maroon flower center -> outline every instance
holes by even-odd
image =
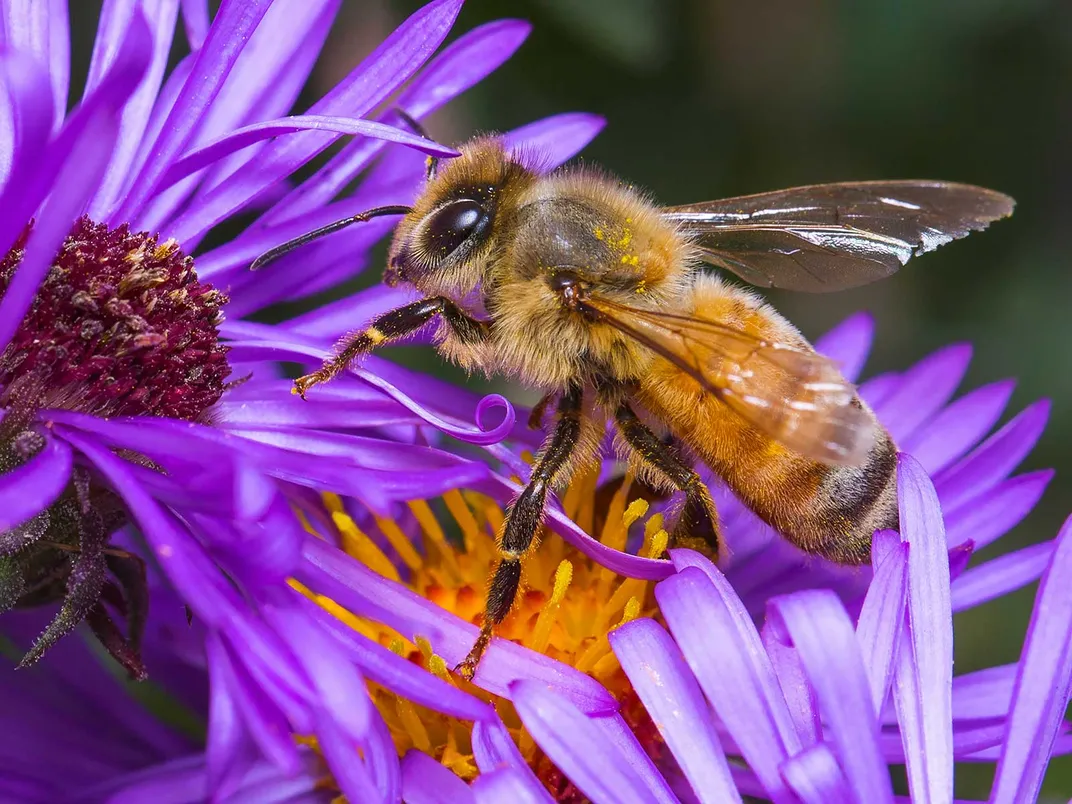
[[[220,398],[230,369],[217,330],[226,296],[197,278],[192,258],[185,255],[172,239],[162,243],[146,232],[132,232],[126,223],[113,229],[83,217],[75,224],[40,287],[33,304],[14,337],[0,357],[0,406],[32,409],[58,407],[106,416],[145,415],[197,420]],[[30,231],[30,226],[0,263],[0,296],[5,292],[23,255],[23,248]]]

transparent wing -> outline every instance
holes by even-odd
[[[827,292],[867,284],[894,273],[911,258],[979,230],[1011,213],[1015,202],[1010,197],[981,187],[949,182],[909,180],[814,185],[663,209],[663,217],[693,239],[704,261],[732,272],[753,285],[813,292]]]
[[[824,463],[858,465],[866,459],[875,439],[873,419],[858,402],[855,387],[843,378],[834,362],[814,352],[759,338],[743,331],[717,322],[662,312],[642,310],[599,299],[586,299],[582,303],[592,314],[675,364],[757,429],[793,451]]]

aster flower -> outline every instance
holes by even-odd
[[[860,390],[903,447],[898,469],[902,532],[876,534],[872,570],[836,566],[798,552],[722,490],[718,493],[728,551],[720,569],[691,551],[671,550],[672,562],[656,561],[668,542],[660,513],[630,496],[630,484],[606,485],[606,467],[578,477],[549,516],[548,525],[566,540],[548,539],[531,559],[524,596],[479,666],[474,685],[495,696],[497,718],[469,726],[375,688],[373,697],[403,758],[403,786],[417,801],[490,800],[502,790],[531,801],[730,801],[752,796],[774,800],[891,801],[889,765],[906,765],[912,801],[951,800],[954,762],[1001,762],[992,801],[1031,800],[1051,755],[1072,750],[1068,726],[1062,720],[1071,678],[1072,615],[1066,525],[1058,539],[968,567],[974,549],[996,541],[1030,512],[1053,473],[1010,474],[1035,444],[1046,421],[1047,404],[1032,404],[989,437],[1013,388],[1005,381],[953,398],[971,351],[955,345],[905,371],[864,382]],[[494,539],[517,480],[495,473],[466,493],[448,492],[437,505],[461,534],[465,552],[455,551],[428,505],[413,503],[396,515],[396,537],[386,544],[383,526],[359,502],[329,501],[330,515],[305,542],[300,589],[324,610],[316,616],[341,639],[373,638],[440,675],[463,658],[475,637],[486,573],[496,557]],[[1020,663],[952,677],[952,614],[1029,583],[1047,572]],[[873,332],[870,318],[856,315],[817,343],[855,379],[862,367]],[[505,471],[524,476],[525,461],[498,444]],[[615,570],[634,577],[620,580],[597,563],[612,555]],[[406,533],[424,550],[405,549]],[[386,556],[400,554],[403,573]]]
[[[435,0],[415,13],[306,113],[287,117],[331,25],[340,0],[224,0],[210,25],[205,2],[181,4],[193,51],[167,72],[179,2],[105,4],[83,97],[67,114],[69,46],[65,3],[5,2],[0,77],[10,108],[0,166],[0,501],[0,611],[62,601],[59,613],[32,644],[18,639],[29,665],[85,618],[109,652],[135,677],[144,677],[142,636],[154,563],[201,626],[213,690],[206,769],[213,793],[224,798],[264,756],[283,773],[300,773],[303,757],[291,734],[310,735],[353,800],[390,799],[397,784],[397,760],[384,760],[382,724],[361,702],[366,676],[406,692],[416,687],[430,704],[473,718],[487,709],[471,696],[450,694],[395,657],[335,644],[283,584],[302,560],[299,512],[312,490],[346,495],[383,514],[393,502],[486,477],[486,465],[425,444],[417,411],[434,399],[436,424],[457,438],[495,442],[514,429],[512,412],[487,429],[482,419],[501,404],[425,381],[409,396],[396,390],[406,372],[347,383],[303,406],[269,361],[307,359],[322,347],[294,333],[234,320],[272,303],[321,290],[357,271],[383,228],[342,233],[322,243],[317,275],[286,260],[253,278],[246,269],[254,255],[321,221],[361,207],[409,201],[418,189],[425,155],[451,156],[455,152],[403,127],[396,106],[418,120],[498,68],[524,40],[529,26],[509,19],[472,30],[434,56],[460,10],[460,0]],[[512,146],[541,148],[553,165],[567,159],[598,131],[603,122],[589,115],[562,115],[505,135]],[[253,213],[254,220],[234,241],[202,251],[206,234],[236,213]],[[292,186],[290,175],[343,135],[357,135],[306,181]],[[362,171],[366,177],[352,197],[332,199]]]

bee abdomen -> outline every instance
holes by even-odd
[[[858,466],[827,467],[816,492],[817,498],[810,521],[797,523],[800,533],[787,535],[801,547],[838,563],[861,564],[870,562],[871,541],[875,531],[883,529],[897,529],[899,524],[896,488],[896,448],[887,432],[881,428],[865,463]]]

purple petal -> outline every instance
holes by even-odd
[[[886,373],[872,377],[860,385],[858,389],[859,395],[878,413],[884,401],[899,387],[901,380],[901,375],[894,373]]]
[[[474,781],[471,788],[476,804],[500,804],[505,801],[514,804],[554,804],[553,800],[544,787],[525,777],[518,769],[508,768],[483,774]]]
[[[535,776],[524,759],[512,736],[499,716],[494,711],[489,719],[474,723],[472,734],[472,743],[475,760],[482,773],[489,773],[497,769],[508,768],[516,770],[533,782],[539,784]]]
[[[388,649],[348,627],[321,607],[304,597],[300,597],[307,609],[371,682],[385,687],[401,697],[450,716],[464,720],[480,721],[495,717],[494,710],[486,703],[431,674]]]
[[[1013,381],[1003,381],[979,388],[954,401],[931,420],[902,442],[901,449],[916,458],[927,471],[933,475],[959,458],[973,446],[994,426],[1004,410],[1015,385]]]
[[[853,794],[833,752],[826,744],[820,743],[808,748],[785,762],[781,772],[787,784],[804,804],[854,804],[860,800]]]
[[[875,534],[872,558],[874,565],[874,576],[863,603],[857,626],[857,637],[866,667],[874,711],[881,713],[888,695],[895,661],[895,650],[899,644],[905,609],[907,584],[906,579],[909,545],[900,542],[897,533],[890,531],[880,531]],[[877,544],[884,541],[886,549]]]
[[[410,749],[401,760],[403,798],[406,804],[471,804],[474,800],[472,791],[458,776],[428,755],[415,749]]]
[[[1055,546],[1053,540],[1034,545],[1003,555],[964,572],[952,585],[952,607],[954,612],[960,612],[1005,595],[1039,578],[1049,565]]]
[[[259,757],[242,720],[236,701],[226,683],[221,683],[218,670],[214,683],[210,684],[210,702],[206,751],[208,786],[223,801],[241,785],[242,779]]]
[[[86,213],[95,220],[106,220],[123,187],[133,178],[130,174],[135,155],[146,134],[146,129],[160,90],[170,53],[178,8],[178,0],[161,0],[157,2],[140,4],[140,10],[145,16],[151,33],[152,49],[151,62],[141,83],[131,95],[123,110],[116,145],[109,168]],[[86,86],[87,95],[95,88],[119,54],[124,34],[131,23],[138,6],[132,2],[110,2],[103,5]]]
[[[566,162],[578,153],[602,130],[607,122],[603,117],[586,113],[564,113],[517,128],[503,135],[504,145],[513,156],[530,168],[546,172]]]
[[[34,57],[40,64],[47,65],[51,83],[51,90],[48,94],[52,101],[54,126],[58,128],[67,110],[68,89],[70,70],[70,44],[68,12],[66,0],[5,0],[0,9],[0,27],[6,49]]]
[[[913,795],[921,800],[947,800],[952,797],[952,770],[953,758],[951,696],[953,643],[948,556],[941,509],[933,485],[923,468],[909,456],[898,455],[898,496],[902,540],[910,544],[908,559],[908,637],[911,647],[907,652],[902,644],[895,679],[895,699],[902,728],[909,779]],[[904,713],[910,709],[917,713],[906,722]],[[906,735],[916,726],[919,730],[918,735]]]
[[[73,462],[72,452],[66,444],[56,438],[46,435],[45,446],[28,461],[14,469],[0,475],[0,500],[4,501],[0,511],[0,534],[24,522],[50,506],[68,485]]]
[[[337,714],[337,710],[329,714],[327,710],[322,709],[317,712],[315,725],[319,747],[343,796],[349,801],[360,802],[389,801],[383,790],[379,790],[366,762],[358,753],[358,746],[337,727],[332,716]],[[367,691],[360,694],[368,701]]]
[[[232,66],[270,6],[272,0],[246,0],[222,4],[211,27],[203,47],[196,53],[189,77],[179,94],[171,111],[126,197],[112,217],[121,220],[134,220],[156,191],[161,177],[192,139],[206,112],[216,98]]]
[[[359,616],[365,616],[390,626],[410,639],[420,635],[427,637],[438,655],[451,667],[462,661],[475,641],[478,629],[402,586],[381,577],[339,550],[310,536],[305,543],[306,561],[296,574],[302,583]],[[533,679],[552,686],[586,712],[596,714],[618,711],[617,701],[597,682],[585,674],[506,640],[495,639],[479,666],[475,679],[479,686],[497,695],[508,695],[511,682],[518,679]]]
[[[207,36],[210,23],[208,5],[208,0],[182,0],[182,12],[185,32],[192,51],[197,51],[202,47]]]
[[[335,340],[345,333],[354,329],[355,323],[371,321],[375,316],[413,301],[418,297],[416,290],[408,286],[390,287],[380,284],[360,292],[323,305],[286,323],[287,328],[304,337]]]
[[[632,685],[701,802],[728,802],[741,800],[732,779],[726,757],[718,740],[710,708],[676,645],[664,629],[652,620],[645,618],[628,623],[609,633],[610,643]]]
[[[60,246],[91,193],[96,189],[108,163],[118,124],[118,107],[141,78],[149,60],[146,23],[139,13],[130,28],[124,44],[126,50],[94,94],[75,111],[45,153],[34,183],[29,187],[20,188],[35,207],[39,199],[47,197],[38,213],[22,259],[0,302],[0,348],[6,347],[28,309]],[[64,188],[62,193],[51,192],[57,186]],[[25,219],[16,222],[19,227],[25,225]]]
[[[232,590],[221,585],[216,569],[201,547],[188,535],[177,528],[172,517],[167,516],[134,479],[125,462],[107,449],[66,428],[57,428],[58,434],[89,459],[122,497],[157,555],[169,579],[180,594],[192,604],[208,625],[219,627],[232,622],[238,617]]]
[[[421,152],[441,157],[458,156],[457,152],[411,132],[373,121],[325,115],[301,115],[255,123],[236,130],[185,155],[173,163],[160,180],[159,189],[166,189],[176,182],[225,157],[259,142],[285,134],[302,131],[327,131],[344,134],[368,137],[406,145]]]
[[[1004,719],[1011,710],[1013,690],[1019,668],[1017,663],[988,668],[953,678],[953,710],[954,720],[961,721],[967,720]]]
[[[414,73],[435,50],[449,31],[461,6],[461,0],[433,0],[404,21],[382,44],[330,92],[308,110],[309,114],[363,116],[382,102]],[[332,144],[339,135],[316,132],[303,132],[280,139],[259,154],[255,164],[233,174],[201,197],[198,204],[175,221],[170,233],[182,242],[194,242],[218,221],[240,207]],[[213,31],[220,25],[218,16]]]
[[[1021,658],[1005,740],[998,764],[990,801],[999,804],[1036,800],[1058,731],[1069,699],[1072,682],[1072,585],[1069,580],[1072,569],[1072,517],[1064,523],[1056,539],[1057,545],[1053,560],[1040,585]]]
[[[401,93],[393,105],[404,110],[415,119],[420,120],[483,79],[509,59],[527,37],[531,29],[529,23],[519,20],[499,20],[478,27],[465,33],[433,58]],[[350,143],[322,169],[279,203],[262,218],[262,223],[289,220],[326,204],[339,193],[382,148],[382,142],[367,141]],[[395,123],[395,115],[389,112],[381,117],[381,122]]]
[[[766,621],[761,631],[761,638],[772,665],[800,737],[802,745],[809,746],[819,741],[822,736],[822,726],[814,687],[810,682],[797,652],[793,646],[785,643],[770,626]]]
[[[288,773],[296,773],[300,767],[300,761],[295,744],[290,738],[290,729],[276,707],[272,705],[263,692],[233,660],[219,636],[213,631],[206,637],[205,650],[213,685],[220,684],[229,690],[235,701],[250,735],[267,757]]]
[[[814,347],[816,351],[834,360],[839,364],[843,376],[850,381],[855,381],[861,372],[871,347],[874,333],[874,320],[869,313],[856,313],[816,340]]]
[[[369,733],[371,721],[375,714],[374,707],[365,687],[364,680],[352,663],[345,659],[336,644],[304,611],[300,611],[288,602],[263,605],[261,610],[267,622],[293,650],[298,656],[311,657],[303,665],[316,691],[316,699],[348,738],[355,741],[366,739]]]
[[[44,66],[33,56],[16,52],[0,52],[0,84],[7,99],[0,114],[0,175],[4,187],[0,195],[0,208],[6,212],[0,219],[0,253],[7,253],[25,226],[47,189],[47,181],[38,183],[44,188],[36,194],[29,192],[28,185],[37,180],[42,154],[45,150],[54,121],[50,100],[49,76]]]
[[[1049,400],[1041,400],[1028,407],[963,459],[937,474],[934,480],[944,510],[950,515],[963,503],[987,491],[1007,476],[1029,453],[1042,433],[1049,415],[1050,405]]]
[[[517,681],[511,685],[511,696],[519,716],[536,742],[552,761],[583,793],[594,801],[618,804],[651,804],[642,793],[647,787],[625,756],[605,740],[598,727],[567,700],[545,685],[534,681]]]
[[[1055,473],[1051,470],[1041,470],[1005,480],[969,505],[963,505],[945,517],[948,541],[953,546],[970,539],[978,550],[990,544],[1016,526],[1034,508]]]
[[[362,365],[376,368],[376,374],[366,368],[353,369],[352,373],[370,385],[380,389],[407,409],[415,413],[428,423],[457,438],[479,444],[497,443],[512,432],[515,421],[513,409],[505,398],[494,394],[484,398],[476,409],[477,428],[460,425],[433,413],[379,375],[379,367],[386,362],[370,358]],[[297,360],[304,356],[323,360],[332,356],[332,350],[319,346],[315,346],[296,336],[281,330],[253,324],[244,323],[240,326],[233,324],[222,329],[229,335],[244,338],[231,344],[231,356],[233,360]],[[484,428],[483,416],[495,407],[504,410],[503,418],[496,426]],[[266,340],[253,340],[266,335]]]
[[[712,581],[713,572],[705,572],[696,566],[682,566],[677,573],[656,585],[655,596],[673,635],[706,696],[735,741],[741,753],[772,796],[777,799],[788,795],[777,769],[785,759],[801,750],[801,744],[772,668],[753,625],[739,600],[724,579],[717,587]],[[675,564],[690,555],[690,551],[670,551]]]
[[[768,607],[768,620],[796,649],[818,698],[824,721],[838,751],[838,756],[848,781],[860,801],[879,802],[892,800],[892,789],[888,772],[879,748],[879,726],[872,703],[870,687],[854,629],[839,599],[831,590],[808,590],[770,600]]]
[[[902,374],[897,389],[884,399],[875,410],[897,443],[911,436],[919,426],[940,410],[951,397],[966,371],[971,358],[971,347],[966,344],[953,344],[930,355]]]

